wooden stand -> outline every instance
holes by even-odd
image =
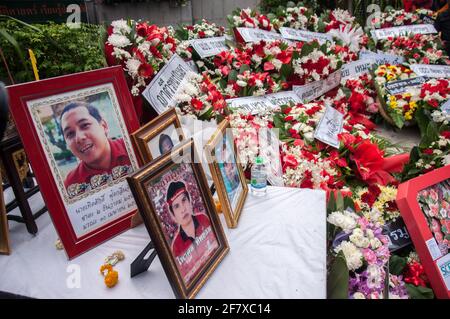
[[[25,192],[23,183],[18,171],[14,154],[24,148],[23,147],[20,138],[17,134],[8,136],[0,142],[0,156],[4,166],[8,180],[9,186],[11,186],[15,196],[15,200],[5,206],[8,213],[17,207],[19,207],[22,216],[7,215],[8,220],[10,220],[25,224],[29,233],[36,234],[38,230],[35,220],[37,218],[47,211],[45,206],[34,214],[29,206],[28,199],[39,191],[39,186],[34,186]]]

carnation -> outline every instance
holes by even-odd
[[[338,253],[342,251],[346,261],[348,269],[351,271],[357,270],[359,268],[363,265],[363,258],[362,254],[358,248],[352,243],[347,241],[343,241],[340,245],[335,248],[335,252]]]

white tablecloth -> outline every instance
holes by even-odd
[[[269,187],[267,197],[257,198],[249,194],[238,227],[234,229],[227,229],[223,217],[221,217],[231,250],[200,291],[196,298],[326,298],[326,213],[324,192],[302,189]],[[40,232],[34,237],[26,232],[25,226],[10,221],[10,235],[13,253],[9,256],[0,256],[0,291],[38,298],[175,298],[158,258],[156,258],[148,271],[130,279],[130,264],[149,242],[149,235],[143,225],[127,231],[69,262],[63,251],[57,251],[54,245],[57,235],[47,213],[36,221]],[[104,284],[99,269],[103,262],[104,258],[119,249],[125,253],[126,259],[115,266],[119,273],[119,284],[110,290]]]

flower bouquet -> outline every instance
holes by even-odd
[[[108,31],[109,35],[105,47],[105,51],[109,65],[115,65],[119,64],[123,66],[124,70],[131,81],[131,94],[137,97],[150,82],[154,76],[170,58],[176,50],[176,41],[170,34],[167,28],[162,28],[143,22],[117,20],[112,22]]]
[[[208,121],[215,118],[218,121],[223,118],[226,108],[226,103],[224,98],[213,82],[209,78],[207,75],[200,75],[193,72],[189,72],[186,77],[186,81],[178,90],[174,98],[175,98],[176,103],[182,114],[187,115],[192,115],[201,120]]]
[[[377,91],[378,99],[381,106],[379,109],[381,115],[388,123],[399,128],[406,126],[414,125],[413,117],[414,113],[417,108],[417,98],[419,95],[419,89],[412,89],[405,93],[393,95],[388,94],[385,88],[386,83],[413,78],[417,75],[409,68],[403,65],[380,65],[374,69],[375,87]]]
[[[229,29],[233,31],[237,43],[244,44],[245,42],[242,37],[236,29],[238,27],[255,28],[270,31],[274,29],[274,27],[267,16],[259,13],[255,10],[250,9],[252,8],[248,8],[246,9],[238,9],[234,10],[231,14],[227,16],[228,24]]]
[[[418,14],[411,12],[407,12],[403,9],[397,10],[393,9],[382,13],[378,16],[376,15],[370,22],[371,27],[377,29],[387,28],[399,26],[418,24],[422,22]]]
[[[408,36],[390,37],[388,39],[380,41],[378,45],[381,50],[386,53],[401,56],[403,56],[408,63],[413,64],[450,64],[450,60],[445,51],[438,35],[428,34],[416,34]]]

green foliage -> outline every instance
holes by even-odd
[[[332,299],[347,299],[348,297],[349,271],[345,259],[341,251],[336,257],[331,265],[330,270],[327,282],[327,298]]]
[[[397,276],[402,274],[407,264],[407,258],[396,255],[392,255],[389,260],[389,273]]]
[[[101,26],[84,24],[79,29],[71,29],[65,24],[57,24],[53,23],[45,24],[28,25],[14,19],[1,19],[0,24],[0,45],[15,83],[25,82],[34,80],[31,64],[28,53],[28,49],[32,49],[36,57],[39,76],[42,79],[101,68],[106,66],[103,50],[103,45],[106,35],[105,27]],[[9,78],[3,60],[0,60],[0,79],[5,81]]]
[[[411,284],[406,284],[406,287],[409,295],[411,299],[432,299],[434,298],[434,294],[432,289],[426,287],[418,286],[417,287]]]

